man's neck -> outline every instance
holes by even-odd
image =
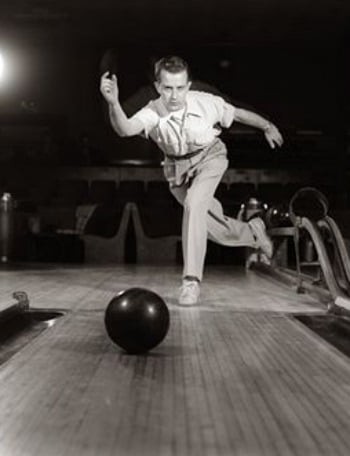
[[[177,117],[178,117],[182,116],[185,110],[185,107],[182,107],[182,108],[175,110],[169,111],[169,114],[173,114],[174,115]]]
[[[181,108],[174,110],[169,110],[164,103],[162,99],[160,99],[161,101],[161,103],[165,111],[170,115],[175,114],[177,117],[182,114],[185,110],[187,106],[187,104],[183,105]]]

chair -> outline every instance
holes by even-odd
[[[112,203],[116,201],[116,182],[113,180],[93,180],[90,185],[90,193],[89,197],[91,203],[98,203],[96,204],[105,203]]]
[[[115,205],[111,206],[101,205],[96,206],[90,215],[85,225],[84,231],[80,236],[84,242],[85,248],[85,262],[90,263],[123,263],[125,256],[126,235],[131,211],[130,203],[123,206]]]
[[[63,205],[73,205],[80,204],[88,200],[89,189],[89,185],[87,180],[81,179],[65,179],[56,181],[56,187],[54,191],[53,201],[57,207],[58,204]]]
[[[135,203],[131,203],[131,214],[134,226],[136,238],[136,254],[138,263],[176,263],[178,243],[181,241],[181,217],[178,209],[161,207],[153,206],[144,206],[140,209]],[[166,221],[166,226],[161,224],[160,220]],[[149,223],[153,220],[154,223]]]
[[[46,205],[40,205],[38,208],[38,216],[40,221],[41,231],[46,233],[50,232],[52,233],[58,230],[75,230],[76,226],[76,206],[72,205],[59,206],[59,205],[48,204]]]
[[[175,198],[171,193],[169,189],[169,184],[164,181],[149,181],[147,186],[147,190],[145,195],[145,199],[146,203],[151,203],[171,206],[175,206],[178,204]]]
[[[143,201],[145,194],[145,189],[144,182],[139,180],[134,181],[121,181],[117,189],[117,199],[119,204],[123,204],[131,202],[137,203],[141,203]]]

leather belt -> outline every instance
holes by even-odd
[[[183,155],[178,156],[165,154],[167,158],[168,158],[175,161],[179,161],[189,159],[199,154],[205,150],[203,149],[199,149],[199,150]]]

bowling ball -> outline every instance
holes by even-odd
[[[292,224],[288,210],[284,204],[278,204],[270,207],[267,211],[265,217],[265,223],[267,228],[284,227],[288,227],[292,226]]]
[[[313,221],[317,221],[323,218],[327,215],[329,207],[328,201],[325,195],[315,188],[311,187],[305,187],[298,190],[293,196],[289,204],[289,210],[291,218],[293,221],[298,217],[307,217]]]
[[[257,198],[255,197],[251,197],[245,202],[241,204],[240,210],[237,217],[239,220],[248,221],[252,218],[258,216],[263,217],[264,214],[267,208],[267,205]]]
[[[152,291],[141,288],[130,288],[120,293],[113,298],[108,305],[105,312],[105,326],[110,339],[117,345],[129,353],[143,353],[149,351],[160,343],[165,337],[168,331],[170,323],[170,316],[168,308],[162,298]]]

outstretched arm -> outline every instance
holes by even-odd
[[[110,121],[113,128],[119,136],[125,137],[126,136],[132,136],[140,134],[143,131],[144,127],[141,121],[136,118],[128,118],[121,106],[119,99],[119,92],[117,78],[114,73],[110,79],[108,71],[101,76],[100,85],[100,91],[108,104]]]
[[[235,120],[243,124],[251,126],[260,129],[264,132],[265,137],[271,148],[275,148],[276,145],[280,147],[283,143],[283,138],[276,126],[260,115],[250,111],[240,108],[236,108],[235,113]]]

